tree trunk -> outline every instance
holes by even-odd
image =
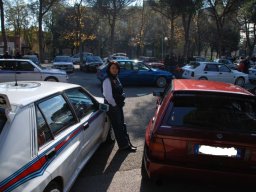
[[[4,51],[5,52],[6,52],[8,48],[7,46],[8,46],[7,42],[7,38],[5,28],[4,13],[3,1],[1,0],[0,1],[0,7],[1,11],[0,9],[1,15],[1,23],[2,37],[4,45],[3,49]]]
[[[175,18],[173,13],[171,16],[171,21],[170,19],[171,25],[171,32],[170,36],[171,34],[170,39],[170,54],[173,55],[173,53],[174,45],[173,47],[174,41],[174,22]]]
[[[110,31],[111,29],[110,43],[110,47],[111,53],[114,53],[115,49],[114,43],[115,33],[116,18],[114,15],[112,19],[110,22],[110,29],[111,27]]]
[[[182,14],[182,21],[185,35],[184,33],[184,39],[185,41],[184,46],[183,53],[186,58],[188,57],[189,42],[189,38],[190,26],[191,22],[192,14],[189,14],[187,17],[187,14]]]
[[[39,43],[38,41],[39,45],[39,58],[42,63],[44,59],[43,43],[43,32],[42,28],[43,16],[43,8],[42,1],[40,1],[39,10],[38,22],[39,24],[38,39]]]

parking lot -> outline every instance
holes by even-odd
[[[156,98],[153,97],[152,92],[162,89],[154,87],[125,87],[126,97],[126,104],[124,108],[125,116],[125,120],[128,126],[128,132],[130,133],[131,141],[138,149],[136,153],[117,152],[118,148],[117,145],[102,145],[82,171],[72,188],[70,192],[75,192],[96,191],[101,192],[108,191],[112,192],[119,191],[126,192],[135,191],[133,192],[142,191],[150,192],[159,191],[173,191],[178,192],[195,191],[241,191],[236,183],[230,183],[224,186],[219,184],[215,181],[204,181],[192,180],[192,178],[183,179],[166,179],[159,183],[148,183],[142,182],[140,171],[144,141],[144,132],[147,124],[154,112],[156,105]],[[95,73],[87,73],[81,72],[77,69],[74,74],[70,74],[70,78],[69,82],[80,84],[83,86],[96,96],[101,96],[100,82],[98,80]],[[242,188],[244,192],[246,189]]]

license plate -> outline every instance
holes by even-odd
[[[241,150],[238,149],[234,147],[219,147],[204,145],[195,145],[195,149],[194,153],[197,154],[207,155],[214,156],[232,157],[236,158],[240,158],[241,156]]]

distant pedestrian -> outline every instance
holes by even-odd
[[[4,59],[11,59],[12,57],[13,56],[9,55],[8,51],[6,51],[3,56]]]
[[[17,59],[22,59],[22,56],[19,51],[17,51],[14,58]]]
[[[248,74],[249,72],[250,64],[248,55],[246,58],[242,57],[241,56],[241,61],[240,59],[238,70],[244,73]]]

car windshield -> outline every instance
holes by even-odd
[[[0,135],[2,131],[5,124],[7,120],[5,113],[5,110],[1,108],[0,109]]]
[[[55,57],[54,62],[72,62],[72,61],[71,57]]]
[[[103,62],[102,59],[98,56],[87,56],[86,58],[87,62]]]
[[[185,127],[197,129],[214,130],[218,130],[256,133],[256,102],[255,98],[247,96],[242,96],[210,94],[176,94],[169,106],[169,113],[165,117],[164,124],[170,126],[181,127]]]

